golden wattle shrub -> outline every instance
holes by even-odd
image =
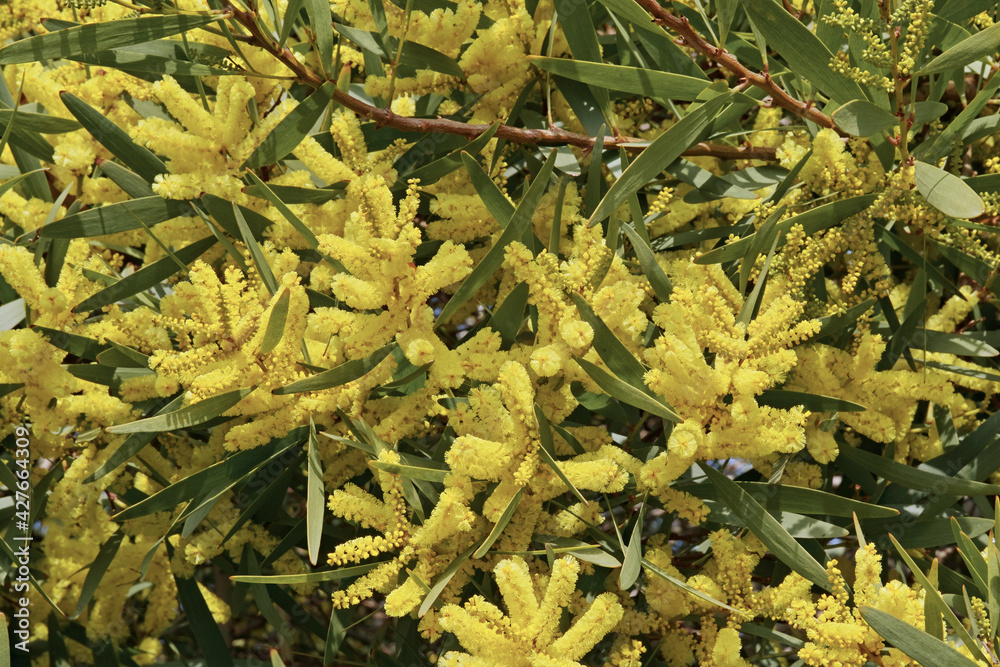
[[[997,387],[1000,162],[995,3],[966,0],[693,0],[459,0],[9,0],[0,10],[0,366],[4,559],[20,565],[13,548],[30,543],[30,582],[14,582],[3,603],[30,611],[30,637],[11,650],[32,664],[346,664],[541,667],[998,665],[1000,553],[992,540],[1000,454]]]

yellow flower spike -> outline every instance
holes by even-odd
[[[425,596],[427,592],[417,582],[413,577],[408,577],[404,583],[392,591],[386,596],[384,608],[386,615],[393,617],[402,617],[409,613],[418,606]]]
[[[748,667],[750,664],[740,656],[742,646],[738,631],[733,628],[724,628],[719,631],[714,645],[712,651],[712,657],[717,667]]]
[[[496,631],[492,623],[477,618],[467,609],[453,605],[447,605],[438,613],[438,621],[443,629],[456,635],[462,646],[476,654],[486,655],[504,662],[511,661],[522,649],[514,638]],[[467,605],[476,608],[475,602],[479,596],[475,596]]]
[[[615,593],[603,593],[598,596],[587,610],[564,635],[551,644],[549,652],[572,660],[579,660],[587,653],[616,626],[623,616],[624,611]]]
[[[0,246],[0,274],[19,296],[25,299],[26,305],[34,310],[38,310],[42,304],[45,294],[49,289],[45,282],[41,272],[34,262],[32,254],[25,247],[4,244]]]
[[[330,131],[342,153],[344,162],[356,173],[363,173],[368,162],[368,151],[357,118],[353,112],[345,109],[341,109],[334,113],[331,122]]]
[[[468,495],[464,490],[452,486],[441,493],[440,498],[427,520],[412,538],[410,543],[417,547],[430,547],[447,539],[460,532],[471,532],[478,516],[465,504],[469,501]]]
[[[216,121],[216,128],[219,132],[219,140],[221,144],[228,146],[235,146],[246,137],[252,126],[252,121],[246,109],[247,102],[255,96],[255,91],[252,85],[242,77],[232,76],[220,77],[216,93],[216,104],[213,114]]]
[[[586,454],[571,461],[561,461],[557,464],[569,480],[579,489],[585,489],[605,493],[617,493],[623,490],[628,481],[628,472],[612,459],[596,458],[589,460],[592,455]],[[562,480],[552,479],[552,485],[561,492],[565,491]]]
[[[394,519],[393,510],[384,503],[355,485],[349,483],[344,485],[342,489],[338,489],[329,497],[328,508],[335,515],[356,523],[365,528],[372,528],[385,532]]]
[[[313,137],[307,137],[294,149],[293,154],[318,176],[329,184],[351,180],[356,177],[355,172],[343,162],[329,154]]]
[[[534,588],[527,564],[522,558],[515,556],[499,562],[493,570],[498,589],[507,605],[511,621],[516,627],[528,627],[538,614],[539,607]]]
[[[556,560],[543,597],[539,603],[538,612],[532,619],[529,625],[523,629],[524,636],[532,640],[535,644],[544,646],[549,645],[557,629],[560,615],[558,610],[567,605],[574,590],[580,568],[579,561],[570,556],[565,556]]]
[[[455,439],[445,457],[446,462],[452,470],[462,470],[465,475],[474,479],[497,481],[507,471],[512,455],[510,446],[506,444],[487,440],[471,435],[464,435]]]
[[[174,118],[180,119],[189,132],[201,137],[207,141],[214,142],[219,138],[219,128],[216,124],[212,114],[205,110],[201,103],[195,101],[189,93],[182,89],[175,79],[169,75],[164,75],[161,79],[152,85],[152,92],[167,109]]]

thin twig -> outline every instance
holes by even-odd
[[[370,105],[337,89],[333,95],[337,103],[380,125],[407,132],[454,134],[473,140],[491,128],[489,124],[470,124],[443,118],[429,119],[403,117],[389,110]],[[291,70],[300,81],[317,89],[325,83],[325,79],[299,61],[289,47],[281,47],[262,30],[254,19],[254,12],[244,11],[230,5],[227,9],[239,23],[248,30],[254,43],[269,52]],[[517,144],[540,145],[569,145],[592,150],[596,141],[594,137],[557,128],[545,129],[530,129],[501,124],[497,130],[495,136]],[[714,144],[702,142],[683,152],[683,156],[710,156],[728,160],[741,159],[775,160],[775,149],[749,146],[741,147]],[[604,139],[604,148],[622,147],[630,151],[642,151],[648,144],[645,140],[624,136],[609,136]]]
[[[659,5],[657,0],[636,0],[652,17],[653,21],[668,28],[680,36],[680,42],[714,61],[724,68],[740,77],[741,81],[747,81],[768,93],[772,99],[774,104],[823,127],[837,129],[833,120],[810,104],[796,100],[775,83],[766,69],[761,73],[752,72],[735,57],[723,48],[714,46],[701,37],[691,26],[687,18],[673,14]]]

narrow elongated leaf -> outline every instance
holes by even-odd
[[[604,88],[648,97],[686,101],[693,101],[710,83],[709,81],[679,74],[642,68],[566,59],[535,56],[529,56],[529,62],[539,68],[567,78]]]
[[[988,618],[990,623],[990,638],[996,637],[997,633],[996,624],[1000,616],[1000,555],[996,546],[995,542],[991,540],[987,547],[987,568],[988,574],[987,584],[988,588],[987,593]]]
[[[947,215],[957,218],[974,218],[984,213],[984,205],[980,196],[960,178],[939,168],[921,161],[915,161],[915,177],[917,189],[930,204]]]
[[[240,206],[233,202],[231,206],[240,233],[258,272],[264,284],[272,296],[277,292],[277,283],[272,270],[262,249],[247,223]]]
[[[582,358],[577,358],[576,361],[591,378],[607,393],[614,398],[671,422],[679,423],[682,419],[670,408],[666,404]]]
[[[705,464],[699,464],[711,483],[715,486],[725,503],[780,561],[818,586],[829,591],[832,587],[828,581],[825,568],[819,563],[757,502],[734,482],[720,472]]]
[[[280,293],[268,319],[263,339],[256,353],[259,355],[265,355],[272,351],[279,343],[284,333],[290,298],[290,292],[288,288],[284,288]]]
[[[927,140],[913,150],[913,156],[930,163],[935,163],[949,153],[952,149],[956,138],[962,136],[967,128],[981,113],[986,106],[995,96],[1000,87],[1000,77],[995,73],[957,117],[951,120],[938,135]]]
[[[903,547],[892,534],[888,534],[897,552],[910,569],[914,577],[926,591],[925,595],[929,595],[936,598],[947,622],[956,632],[965,644],[970,645],[970,650],[976,658],[988,662],[986,657],[979,648],[978,644],[966,630],[963,624],[941,597],[936,587],[932,587],[927,578]]]
[[[475,544],[457,557],[442,573],[422,602],[418,610],[418,616],[423,617],[437,599],[440,594],[465,562],[476,550],[480,544]]]
[[[901,486],[936,494],[965,495],[1000,495],[1000,486],[961,478],[942,475],[927,469],[919,469],[899,463],[889,458],[875,455],[854,447],[840,447],[840,456],[844,457],[864,466],[867,470]]]
[[[589,544],[569,538],[557,537],[546,535],[537,535],[538,540],[544,542],[547,549],[551,549],[553,553],[569,553],[580,559],[608,569],[621,567],[621,562],[611,554],[598,545]],[[531,550],[533,551],[517,552],[522,555],[546,555],[546,550]],[[513,555],[512,552],[493,552],[498,555]]]
[[[158,195],[114,204],[110,204],[80,212],[44,226],[38,230],[41,237],[54,238],[74,238],[100,236],[143,228],[143,222],[150,227],[173,218],[191,214],[190,205],[186,202],[162,199]]]
[[[251,196],[265,198],[273,202],[268,191],[287,205],[300,204],[313,204],[320,205],[332,200],[343,198],[346,190],[343,182],[338,182],[324,188],[309,188],[268,184],[266,190],[258,185],[245,187],[244,193]],[[259,180],[252,171],[248,171],[247,176],[255,180]]]
[[[8,331],[12,330],[24,320],[26,315],[25,303],[23,298],[19,298],[4,304],[0,306],[0,331]]]
[[[1,196],[16,186],[22,181],[36,175],[41,175],[41,172],[47,171],[47,168],[43,169],[39,169],[26,173],[21,173],[0,184],[0,196]]]
[[[579,11],[579,6],[570,0],[554,0],[557,19],[575,60],[600,63],[602,59],[601,49],[593,20],[589,11]],[[606,123],[614,126],[615,122],[607,89],[602,86],[590,86],[589,90]]]
[[[650,282],[658,301],[666,304],[672,291],[672,285],[669,279],[657,261],[648,241],[642,237],[628,224],[624,224],[621,228],[631,242],[644,274]]]
[[[691,162],[682,158],[670,165],[666,171],[696,189],[685,195],[685,201],[692,202],[710,201],[725,197],[731,197],[750,200],[759,199],[758,195],[738,185],[730,180],[719,177]]]
[[[346,578],[361,576],[390,561],[379,561],[333,570],[291,575],[234,575],[229,578],[235,583],[242,583],[283,584],[287,585],[308,584],[315,584],[332,581],[340,581]]]
[[[875,226],[878,233],[877,237],[892,249],[897,251],[905,258],[917,266],[923,267],[934,281],[943,285],[953,292],[965,298],[959,288],[939,269],[933,263],[923,262],[923,256],[900,238],[893,232],[876,220]]]
[[[287,640],[291,638],[291,629],[278,612],[265,584],[257,583],[251,583],[250,588],[255,604],[270,626]],[[253,549],[250,545],[246,544],[243,551],[246,568],[251,576],[260,575],[260,568]]]
[[[869,607],[861,606],[860,611],[863,619],[884,638],[901,651],[923,665],[947,665],[951,667],[974,667],[978,664],[967,657],[948,644],[903,621],[888,613]]]
[[[234,203],[211,194],[206,194],[201,201],[212,217],[224,230],[237,239],[241,238],[242,234],[234,210]],[[240,212],[254,239],[264,241],[264,232],[272,223],[270,219],[251,209],[237,205],[236,209]],[[237,253],[239,263],[244,262],[241,254]]]
[[[510,293],[489,319],[485,321],[484,325],[492,329],[501,336],[502,342],[501,349],[509,349],[514,342],[523,321],[525,309],[530,292],[528,285],[524,282],[520,282]],[[472,338],[471,331],[468,340]]]
[[[1000,44],[1000,24],[996,24],[974,34],[956,45],[949,48],[920,69],[916,74],[922,76],[930,74],[955,70],[985,57],[995,57]]]
[[[81,125],[75,121],[46,114],[17,110],[17,128],[45,134],[57,134],[70,132],[80,129]],[[14,115],[13,109],[0,109],[0,126],[6,126]]]
[[[761,482],[735,482],[738,486],[769,511],[779,510],[801,514],[816,514],[851,518],[854,514],[861,518],[890,518],[899,516],[899,510],[847,498],[823,491],[802,486],[791,486]],[[722,496],[713,484],[701,483],[679,486],[678,489],[704,500],[716,500],[722,502]]]
[[[110,22],[81,25],[46,34],[38,35],[21,40],[0,49],[0,65],[17,64],[58,58],[144,43],[184,32],[221,19],[224,15],[214,14],[170,14],[117,20]]]
[[[68,59],[96,66],[121,70],[131,74],[142,75],[204,76],[244,75],[245,71],[237,67],[229,68],[217,67],[173,57],[165,57],[126,48],[73,55]]]
[[[84,480],[85,484],[95,481],[116,469],[130,459],[156,437],[156,433],[136,433],[130,434],[101,467]],[[182,400],[180,396],[165,407],[165,413],[169,409],[175,409],[182,404]]]
[[[778,235],[778,248],[783,247],[788,232],[793,225],[801,224],[806,235],[811,235],[840,223],[847,218],[864,210],[874,202],[878,195],[863,195],[830,203],[781,221],[776,224],[774,230]],[[754,241],[756,234],[752,234],[696,257],[695,263],[702,264],[721,263],[741,258]]]
[[[983,340],[973,337],[974,332],[967,332],[963,334],[957,334],[917,328],[910,338],[910,347],[917,349],[961,356],[992,357],[1000,355],[1000,351]],[[887,322],[880,322],[872,327],[873,332],[880,332],[885,339],[891,330]]]
[[[794,538],[828,539],[843,538],[849,535],[848,531],[840,526],[808,516],[783,510],[777,511],[768,511],[786,532]],[[715,501],[705,501],[706,506],[711,509],[710,521],[740,527],[746,527],[741,519],[725,504]]]
[[[310,562],[313,566],[317,565],[322,534],[326,495],[324,487],[322,463],[319,454],[319,446],[314,423],[310,416],[308,445],[306,522],[307,520],[307,543]]]
[[[642,556],[642,547],[641,542],[646,506],[645,496],[625,551],[625,558],[619,574],[619,590],[626,590],[631,588],[638,579],[641,572]]]
[[[981,555],[981,550],[962,529],[956,518],[951,516],[951,527],[957,550],[965,563],[972,579],[979,590],[979,597],[988,599],[988,567]]]
[[[233,662],[219,626],[214,619],[195,579],[182,578],[174,576],[179,601],[188,619],[189,624],[201,653],[210,665],[222,667],[233,667]]]
[[[546,463],[560,479],[570,492],[574,494],[586,507],[589,503],[559,466],[554,457],[555,450],[549,422],[541,407],[536,403],[533,408],[539,430],[539,452]]]
[[[86,577],[83,584],[76,608],[70,618],[78,618],[88,605],[112,562],[119,548],[124,537],[124,532],[120,530],[112,534],[101,547],[96,557],[91,563]]]
[[[176,262],[170,257],[165,257],[150,264],[112,284],[89,297],[73,308],[74,312],[83,313],[99,309],[130,297],[162,283],[179,270]],[[207,237],[174,252],[174,256],[186,264],[191,263],[216,244],[216,237]]]
[[[515,207],[477,161],[468,153],[463,151],[461,157],[474,187],[481,200],[496,220],[502,229],[506,228],[515,211]]]
[[[481,558],[488,552],[490,548],[500,536],[512,517],[523,496],[526,487],[522,486],[518,490],[512,497],[489,534],[483,542],[473,554],[473,558]]]
[[[641,562],[642,566],[659,577],[690,594],[695,597],[711,604],[733,612],[740,613],[736,609],[702,592],[668,573],[664,570],[644,557]]]
[[[198,402],[173,412],[167,413],[125,424],[108,427],[106,431],[113,434],[164,432],[187,428],[207,422],[217,417],[234,406],[254,390],[254,388],[237,390],[218,395]]]
[[[308,427],[303,426],[291,430],[287,435],[251,449],[238,452],[225,459],[200,470],[129,507],[113,517],[115,521],[124,521],[163,511],[173,511],[180,503],[193,499],[204,490],[232,485],[265,463],[304,441],[308,435]]]
[[[849,134],[860,137],[870,137],[895,125],[897,120],[893,114],[866,100],[856,99],[842,106],[832,113],[832,117],[839,127]]]
[[[798,74],[829,95],[833,100],[845,103],[858,99],[867,99],[859,84],[828,67],[834,56],[812,31],[788,12],[780,3],[773,0],[741,0],[742,5],[755,26],[764,35],[768,46],[774,49],[792,66]]]
[[[777,223],[786,210],[784,206],[779,206],[764,221],[757,232],[752,235],[753,239],[741,260],[738,286],[741,293],[745,294],[749,279],[758,257],[765,252],[769,252],[768,258],[755,283],[754,292],[760,292],[757,288],[765,281],[771,258],[777,246],[778,238]],[[757,300],[751,296],[745,302],[738,321],[747,326],[756,308]]]
[[[639,385],[644,385],[643,378],[646,370],[642,365],[628,350],[614,334],[601,318],[597,316],[590,304],[579,295],[573,294],[571,297],[582,320],[591,326],[594,331],[593,346],[610,370],[627,381]]]
[[[328,81],[313,92],[284,118],[280,121],[243,164],[241,168],[256,168],[277,162],[293,151],[310,132],[330,102],[336,89],[334,82]]]
[[[330,665],[335,662],[339,650],[343,642],[346,638],[347,630],[345,626],[345,622],[341,617],[348,613],[344,610],[333,609],[330,615],[330,620],[326,637],[324,643],[324,648],[323,665]]]
[[[477,265],[442,309],[435,321],[435,326],[439,326],[448,321],[453,314],[494,275],[503,263],[506,253],[506,248],[511,242],[524,240],[525,235],[531,233],[531,222],[532,216],[546,188],[555,163],[556,151],[553,150],[517,207],[509,222],[494,245]]]
[[[319,391],[349,383],[362,377],[375,368],[397,345],[393,343],[378,350],[365,358],[348,361],[334,368],[282,387],[272,390],[273,394],[280,395],[313,391]]]
[[[109,178],[132,198],[137,199],[156,195],[150,184],[150,183],[134,172],[112,161],[104,160],[100,165],[100,173]]]
[[[316,42],[317,50],[319,54],[321,67],[328,77],[335,77],[338,73],[333,71],[333,57],[334,47],[332,18],[330,4],[325,0],[304,0],[304,6],[309,18],[310,28]]]
[[[786,390],[767,390],[757,397],[757,404],[786,409],[796,406],[801,406],[812,412],[862,412],[866,410],[865,406],[842,399],[826,396]]]
[[[454,77],[464,77],[465,73],[455,60],[432,48],[416,42],[406,41],[403,46],[399,61],[400,67],[421,70],[430,70]]]
[[[727,92],[716,96],[689,113],[684,118],[661,135],[636,158],[609,190],[590,217],[589,224],[592,226],[607,217],[633,194],[656,177],[693,144],[700,140],[702,134],[715,119],[722,106],[732,100],[732,92]]]
[[[413,465],[409,462],[405,463],[394,463],[382,461],[372,461],[370,465],[387,473],[396,474],[406,478],[422,480],[437,483],[443,483],[451,471],[446,468],[432,467],[425,465]]]

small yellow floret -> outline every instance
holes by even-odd
[[[409,94],[405,94],[394,99],[391,104],[391,111],[399,116],[410,117],[415,116],[416,110],[414,98]]]

